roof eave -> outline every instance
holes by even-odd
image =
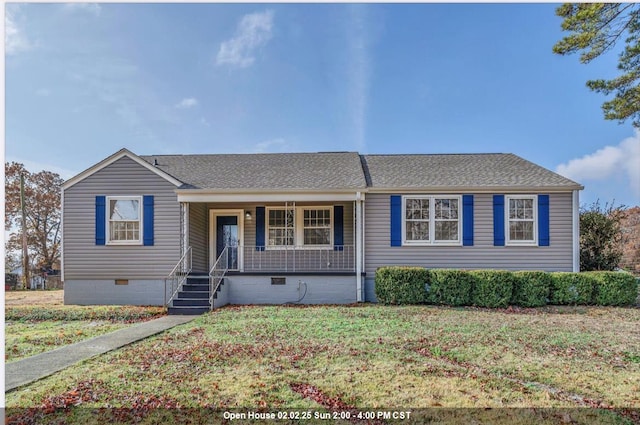
[[[438,193],[447,193],[451,192],[460,193],[491,193],[504,192],[517,193],[521,192],[525,193],[536,192],[570,192],[574,190],[583,190],[585,186],[577,185],[557,186],[440,186],[404,187],[391,186],[385,187],[375,186],[368,188],[367,193],[389,193],[393,192],[408,193],[417,193],[421,192]]]
[[[352,193],[363,192],[368,189],[364,187],[346,188],[336,188],[329,189],[325,188],[311,189],[300,188],[282,189],[246,188],[230,189],[215,189],[199,188],[195,189],[189,188],[178,188],[174,190],[178,194],[227,194],[261,194],[265,193],[274,194],[294,194],[317,193]]]

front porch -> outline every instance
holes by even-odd
[[[224,248],[228,248],[228,272],[252,274],[257,273],[357,273],[359,257],[357,249],[358,223],[356,216],[356,202],[325,202],[294,202],[257,204],[253,203],[182,203],[181,243],[183,253],[191,246],[194,272],[205,274],[210,271]]]
[[[271,304],[294,303],[317,304],[338,304],[362,301],[362,243],[357,243],[363,233],[361,227],[362,202],[352,194],[350,199],[293,201],[279,202],[181,202],[181,251],[188,254],[189,270],[192,275],[209,276],[211,308],[229,304]]]

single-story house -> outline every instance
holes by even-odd
[[[172,311],[195,312],[226,304],[347,303],[374,301],[374,277],[376,268],[389,265],[410,265],[439,268],[575,271],[579,270],[579,184],[513,154],[470,154],[362,155],[356,152],[187,155],[137,155],[124,148],[63,184],[63,272],[65,304],[109,304],[168,305]]]

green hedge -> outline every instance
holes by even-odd
[[[429,281],[429,270],[419,267],[383,267],[376,270],[375,279],[375,294],[379,302],[383,304],[413,304],[424,303],[426,300],[426,294],[425,287]]]
[[[409,304],[430,303],[454,306],[505,307],[510,304],[525,307],[539,307],[547,304],[562,305],[587,305],[620,306],[635,305],[640,288],[637,279],[630,274],[619,272],[587,272],[581,273],[529,271],[514,272],[498,270],[478,270],[472,271],[445,269],[434,269],[430,270],[420,267],[381,267],[375,273],[375,295],[381,304]]]
[[[551,283],[551,278],[549,273],[541,271],[518,271],[512,273],[514,278],[514,284],[511,302],[512,304],[524,307],[537,307],[547,305],[549,298]]]
[[[499,270],[479,270],[470,272],[474,278],[474,286],[472,292],[472,304],[476,306],[495,308],[508,306],[512,297],[514,279],[511,272]]]
[[[550,273],[551,277],[550,304],[559,305],[586,305],[594,303],[594,287],[596,283],[595,277],[587,273],[557,272]]]
[[[595,277],[594,294],[594,303],[598,305],[609,306],[629,306],[635,304],[638,293],[638,284],[636,278],[629,273],[621,272],[611,272],[602,271],[598,272],[587,272],[583,274]]]
[[[471,272],[462,270],[436,269],[430,271],[430,285],[427,297],[428,302],[436,304],[441,304],[455,306],[462,306],[471,305],[472,294],[472,290],[474,286],[475,278]]]

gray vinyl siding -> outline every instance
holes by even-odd
[[[82,180],[64,191],[63,232],[64,246],[64,272],[66,281],[95,281],[119,279],[146,280],[161,279],[167,275],[180,258],[180,210],[175,191],[175,186],[167,181],[128,158],[124,157]],[[95,244],[95,199],[97,195],[113,196],[122,195],[154,195],[154,246],[135,245],[123,246]]]
[[[367,281],[370,284],[378,267],[393,265],[412,265],[430,268],[492,269],[525,270],[572,271],[572,193],[551,193],[550,198],[550,246],[545,247],[529,246],[493,246],[493,194],[474,194],[474,246],[412,246],[390,247],[390,194],[367,194],[365,214],[365,261]]]
[[[208,261],[209,250],[208,245],[208,211],[205,204],[201,203],[193,203],[189,205],[189,243],[192,248],[192,267],[195,272],[208,272],[209,268]]]
[[[251,213],[252,218],[248,220],[244,218],[244,245],[248,247],[252,247],[256,245],[256,206],[263,206],[268,207],[273,206],[284,207],[284,202],[280,203],[194,203],[190,204],[190,226],[189,243],[192,248],[194,269],[196,271],[196,266],[201,267],[204,261],[206,265],[205,270],[209,269],[210,222],[210,210],[240,210]],[[340,205],[344,207],[343,227],[344,231],[344,245],[355,245],[354,232],[353,224],[354,224],[353,216],[354,210],[352,202],[340,203],[329,203],[325,202],[319,203],[309,202],[311,203],[297,203],[296,206],[315,206]]]

